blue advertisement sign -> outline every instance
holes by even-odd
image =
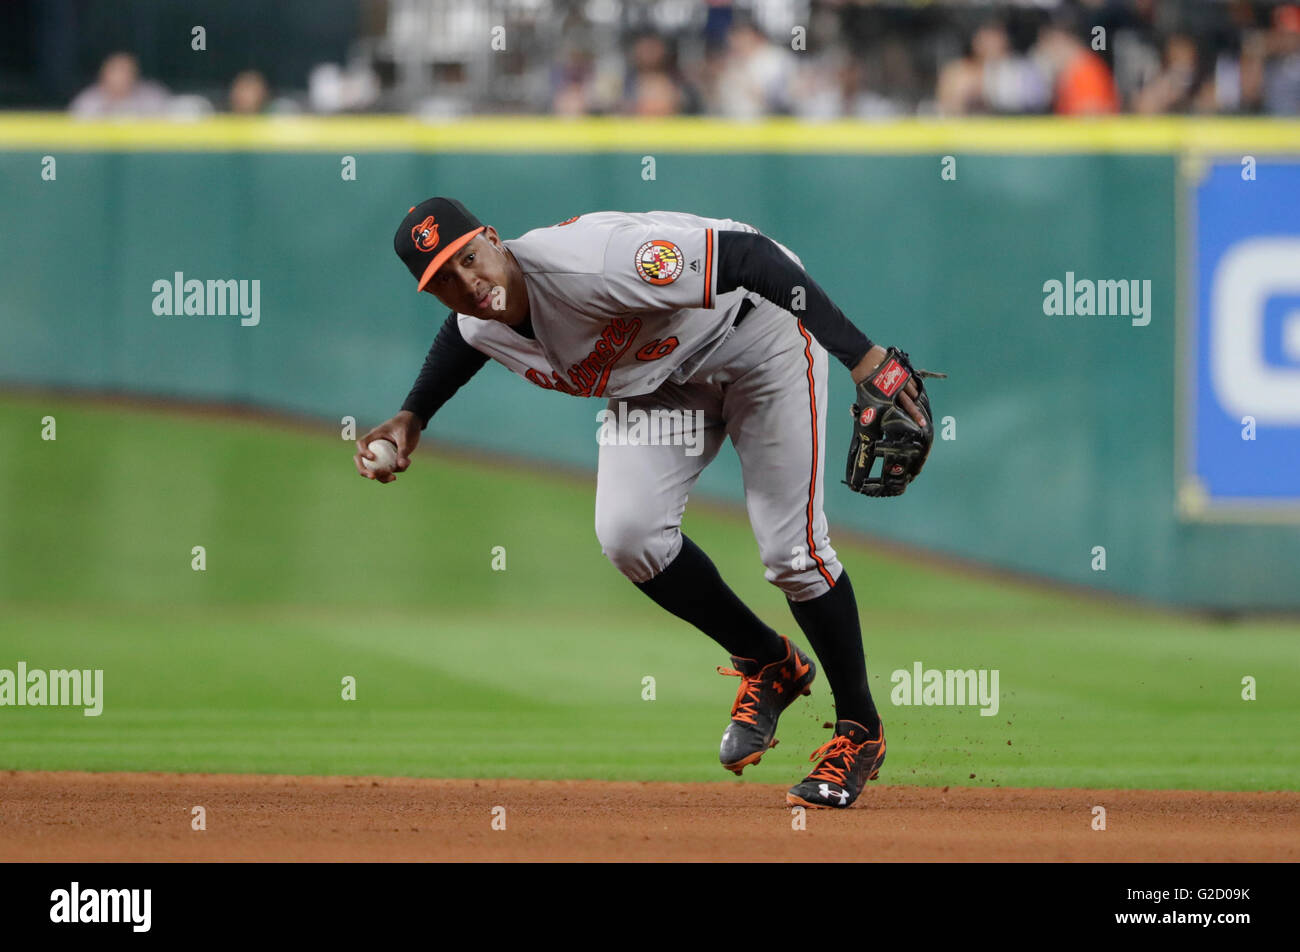
[[[1300,162],[1244,162],[1238,159],[1210,162],[1192,192],[1193,304],[1183,416],[1186,423],[1184,479],[1179,496],[1187,515],[1300,513]]]

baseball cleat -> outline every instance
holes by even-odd
[[[818,808],[847,808],[855,802],[868,780],[875,780],[885,759],[886,747],[882,723],[878,739],[869,739],[865,726],[852,720],[839,720],[833,738],[813,753],[809,760],[820,760],[816,768],[799,784],[790,789],[787,795],[787,804]]]
[[[761,667],[754,660],[731,656],[735,669],[718,667],[719,674],[741,677],[741,682],[731,713],[731,721],[722,738],[720,748],[720,760],[724,768],[741,775],[745,767],[759,762],[765,752],[776,745],[775,733],[779,716],[797,697],[811,694],[810,687],[817,673],[812,660],[784,636],[780,636],[788,649],[783,659]]]

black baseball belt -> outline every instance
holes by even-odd
[[[737,313],[735,320],[733,322],[733,327],[739,327],[741,323],[749,313],[756,306],[750,298],[746,297],[742,301]]]

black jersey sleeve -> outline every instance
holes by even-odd
[[[421,370],[401,409],[412,412],[422,420],[422,429],[426,428],[432,417],[451,396],[477,373],[488,360],[488,356],[468,344],[461,333],[456,313],[452,312],[439,330],[428,352]]]
[[[873,342],[849,320],[801,265],[788,256],[774,241],[762,234],[737,231],[719,231],[717,237],[718,259],[717,294],[743,287],[794,313],[816,340],[851,371],[873,346]],[[802,309],[795,308],[796,288],[802,288]]]

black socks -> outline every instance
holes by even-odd
[[[763,665],[785,658],[786,648],[778,633],[761,621],[724,582],[713,563],[699,547],[683,534],[681,552],[663,571],[649,581],[633,583],[664,609],[698,628],[718,643],[731,655],[756,661]],[[855,643],[860,647],[860,635]]]
[[[765,665],[785,657],[785,645],[778,633],[761,621],[728,587],[707,555],[684,534],[680,554],[659,574],[648,581],[634,584],[664,609],[698,628],[733,655]],[[843,569],[834,587],[824,595],[804,602],[789,602],[791,612],[810,643],[833,695],[837,720],[852,720],[864,725],[872,739],[879,736],[880,722],[868,684],[855,596],[847,572]]]
[[[852,720],[864,725],[872,739],[878,737],[880,720],[868,687],[860,626],[854,593],[847,572],[843,570],[834,587],[824,595],[807,601],[789,603],[793,615],[806,636],[829,683],[835,702],[837,720]]]

